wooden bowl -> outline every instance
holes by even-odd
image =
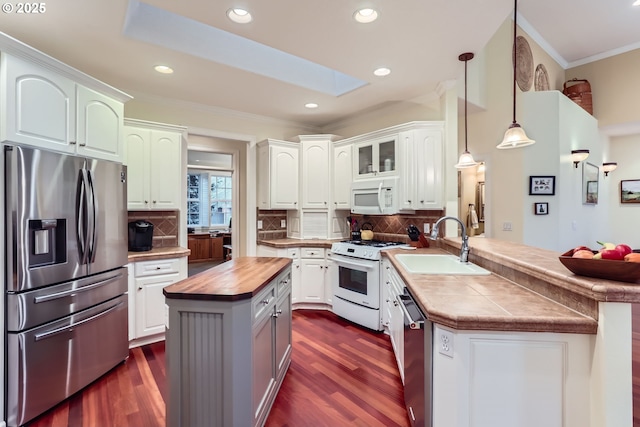
[[[583,276],[640,284],[640,263],[635,262],[599,259],[595,260],[591,259],[577,258],[572,257],[573,250],[569,250],[561,255],[559,259],[564,266],[575,274]],[[633,251],[638,253],[638,250]]]

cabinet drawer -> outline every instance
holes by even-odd
[[[252,308],[254,316],[254,320],[260,318],[263,313],[267,310],[271,309],[275,303],[275,299],[276,287],[273,282],[266,286],[268,287],[252,300],[253,307]]]
[[[179,259],[174,258],[172,259],[146,261],[136,262],[135,264],[134,271],[135,277],[141,277],[155,275],[177,273],[179,272]]]
[[[301,248],[301,257],[304,258],[324,258],[325,256],[324,249],[322,248]]]
[[[283,295],[287,294],[291,289],[291,274],[292,273],[288,272],[285,274],[280,276],[277,280],[277,291],[276,293],[278,298],[279,298]]]
[[[299,257],[300,253],[300,249],[298,248],[288,248],[287,251],[287,257],[289,258],[296,259]]]

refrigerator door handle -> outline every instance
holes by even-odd
[[[89,253],[89,231],[88,227],[89,215],[88,208],[89,210],[88,189],[89,189],[87,173],[86,169],[82,168],[79,172],[76,199],[77,218],[76,231],[78,247],[80,258],[79,260],[80,264],[87,264]]]
[[[66,297],[73,297],[80,293],[88,291],[102,286],[113,281],[121,278],[123,274],[118,274],[116,275],[84,287],[77,288],[51,294],[43,296],[39,296],[35,297],[33,301],[36,304],[45,302]]]
[[[35,335],[35,341],[39,341],[45,339],[67,332],[71,332],[77,327],[81,325],[95,320],[106,315],[111,312],[123,305],[125,303],[121,302],[99,313],[87,318],[69,325],[65,326]]]
[[[89,224],[87,240],[88,252],[87,263],[91,263],[95,262],[97,242],[97,217],[98,211],[97,200],[95,194],[95,188],[93,180],[93,176],[90,170],[86,170],[87,176],[88,189],[87,198],[89,202],[90,209],[88,210],[89,218]]]

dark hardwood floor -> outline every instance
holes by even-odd
[[[328,311],[297,310],[293,312],[293,348],[291,365],[266,423],[266,427],[331,427],[352,426],[409,427],[409,421],[404,407],[402,386],[388,336],[366,330],[343,320]],[[165,427],[166,376],[164,341],[130,350],[129,359],[83,390],[31,422],[28,427]]]

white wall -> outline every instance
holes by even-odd
[[[609,155],[606,161],[614,161],[618,163],[618,168],[612,172],[603,181],[610,195],[608,209],[610,214],[608,222],[611,226],[611,234],[605,237],[609,241],[628,244],[635,249],[640,249],[640,204],[620,204],[620,180],[640,179],[640,134],[624,136],[611,137],[609,145]]]

